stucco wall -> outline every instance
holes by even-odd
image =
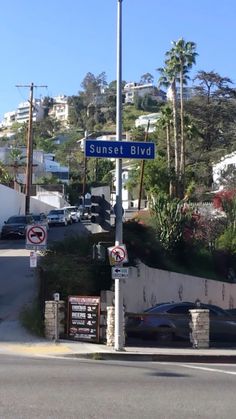
[[[42,205],[43,203],[51,207],[56,208],[62,208],[62,207],[70,205],[62,196],[59,192],[48,192],[44,191],[46,192],[38,192],[37,195],[37,200],[41,201]]]
[[[128,312],[139,312],[160,302],[178,301],[194,301],[198,299],[202,302],[216,304],[223,308],[236,308],[236,284],[231,284],[223,282],[186,275],[150,268],[140,262],[138,268],[134,267],[129,267],[129,278],[123,281],[123,287],[124,304]]]
[[[25,195],[5,186],[0,184],[0,230],[5,220],[7,220],[10,216],[24,214],[25,208]],[[35,198],[31,196],[30,204],[30,208],[31,212],[43,212],[48,213],[54,206],[49,205],[44,202],[42,202]]]

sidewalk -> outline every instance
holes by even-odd
[[[5,354],[23,356],[52,357],[75,358],[99,360],[135,361],[164,362],[221,363],[236,363],[236,349],[221,349],[217,348],[203,349],[164,347],[125,347],[123,351],[117,351],[103,344],[99,344],[62,340],[57,343],[43,339],[36,342],[0,342],[0,354]]]

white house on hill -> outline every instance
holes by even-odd
[[[213,164],[213,188],[216,189],[223,189],[224,185],[223,184],[222,177],[223,173],[230,169],[235,170],[236,170],[236,151],[221,158],[221,160],[217,163]]]

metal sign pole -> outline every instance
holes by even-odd
[[[54,327],[55,325],[54,341],[56,344],[59,340],[59,332],[58,315],[58,308],[60,297],[59,293],[54,293],[54,306],[55,314],[54,319],[55,317],[55,322]]]
[[[117,7],[117,89],[116,112],[116,141],[122,141],[122,0],[118,0]],[[123,302],[121,286],[121,281],[119,278],[115,278],[115,324],[114,349],[117,351],[122,350],[124,345],[123,340]],[[123,240],[122,207],[122,159],[116,159],[116,219],[115,242],[115,246],[122,244]]]

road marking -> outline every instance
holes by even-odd
[[[236,375],[236,371],[229,371],[213,368],[204,367],[191,365],[183,364],[175,364],[173,365],[178,365],[185,368],[194,369],[210,372],[222,373],[225,374],[232,375]]]

